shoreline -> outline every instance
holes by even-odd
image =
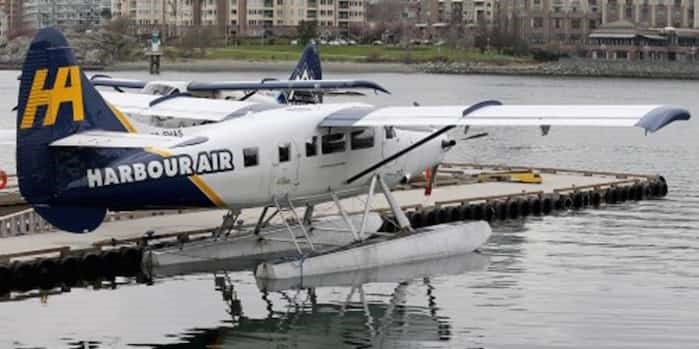
[[[653,63],[639,62],[597,61],[572,59],[555,62],[524,64],[505,64],[501,65],[473,62],[462,62],[446,63],[440,62],[415,64],[368,62],[323,62],[324,71],[331,73],[354,73],[358,74],[391,73],[412,74],[416,73],[462,75],[492,75],[515,76],[594,78],[658,79],[699,80],[699,64],[668,62],[657,62]],[[192,59],[173,61],[164,60],[161,64],[161,71],[212,73],[221,72],[288,72],[296,66],[297,61],[264,61],[209,59]],[[148,71],[148,61],[136,61],[134,62],[120,62],[105,66],[86,65],[82,68],[87,71]],[[20,70],[21,66],[13,64],[0,64],[0,70]]]

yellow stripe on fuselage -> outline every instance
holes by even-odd
[[[107,104],[113,113],[117,118],[125,129],[130,133],[136,133],[136,129],[135,129],[126,115],[125,115],[115,107],[109,103],[107,103]]]
[[[218,207],[224,208],[226,205],[218,194],[198,175],[192,175],[187,178],[212,202],[212,203]],[[164,158],[172,156],[172,153],[166,149],[153,147],[144,148],[144,151],[158,155]]]

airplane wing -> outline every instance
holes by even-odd
[[[469,106],[446,106],[392,107],[382,108],[358,107],[341,111],[330,115],[320,123],[319,127],[358,127],[381,126],[581,126],[623,127],[640,127],[647,131],[654,132],[672,122],[679,120],[687,120],[691,117],[689,111],[681,107],[666,105],[501,105],[495,100]]]
[[[75,134],[62,138],[50,143],[50,147],[78,147],[101,148],[167,148],[176,147],[182,145],[191,145],[206,142],[208,140],[204,137],[195,137],[188,139],[184,139],[177,137],[146,134],[105,131],[88,131]]]
[[[161,96],[131,93],[122,93],[107,91],[101,91],[102,96],[119,110],[127,114],[137,114],[143,116],[155,116],[163,118],[172,118],[218,122],[232,117],[244,115],[249,112],[254,112],[281,107],[277,105],[265,105],[248,102],[206,99],[179,95]]]
[[[105,75],[95,75],[90,78],[91,83],[95,86],[103,86],[119,88],[126,88],[141,89],[145,87],[146,81],[141,80],[127,79],[115,79]]]
[[[270,80],[266,81],[231,81],[209,82],[191,82],[188,86],[188,91],[236,90],[248,91],[255,90],[322,90],[345,89],[367,89],[379,91],[390,95],[390,92],[377,83],[371,81],[361,80]]]

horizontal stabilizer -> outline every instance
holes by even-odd
[[[97,75],[92,77],[89,81],[95,86],[104,86],[108,87],[125,88],[140,89],[145,88],[146,82],[141,80],[127,79],[116,79],[106,76]]]
[[[375,109],[369,108],[357,108],[336,113],[329,116],[321,122],[320,127],[358,127],[381,126],[502,126],[589,126],[612,127],[640,127],[652,133],[674,121],[687,120],[691,117],[689,111],[681,107],[657,105],[497,105],[493,104],[473,109],[469,113],[469,106],[409,107],[392,107]]]
[[[143,134],[119,132],[105,131],[98,131],[88,131],[75,134],[56,140],[49,145],[52,147],[80,147],[103,148],[146,148],[150,147],[167,148],[187,141],[187,139],[177,137]]]
[[[375,82],[363,80],[275,80],[271,81],[249,81],[191,82],[188,86],[188,91],[238,90],[247,91],[256,90],[321,90],[344,89],[367,89],[380,91],[390,95],[390,92]]]

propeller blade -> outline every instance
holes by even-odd
[[[484,133],[479,133],[474,135],[463,138],[460,140],[470,140],[485,137],[489,135],[487,132],[482,132]]]

